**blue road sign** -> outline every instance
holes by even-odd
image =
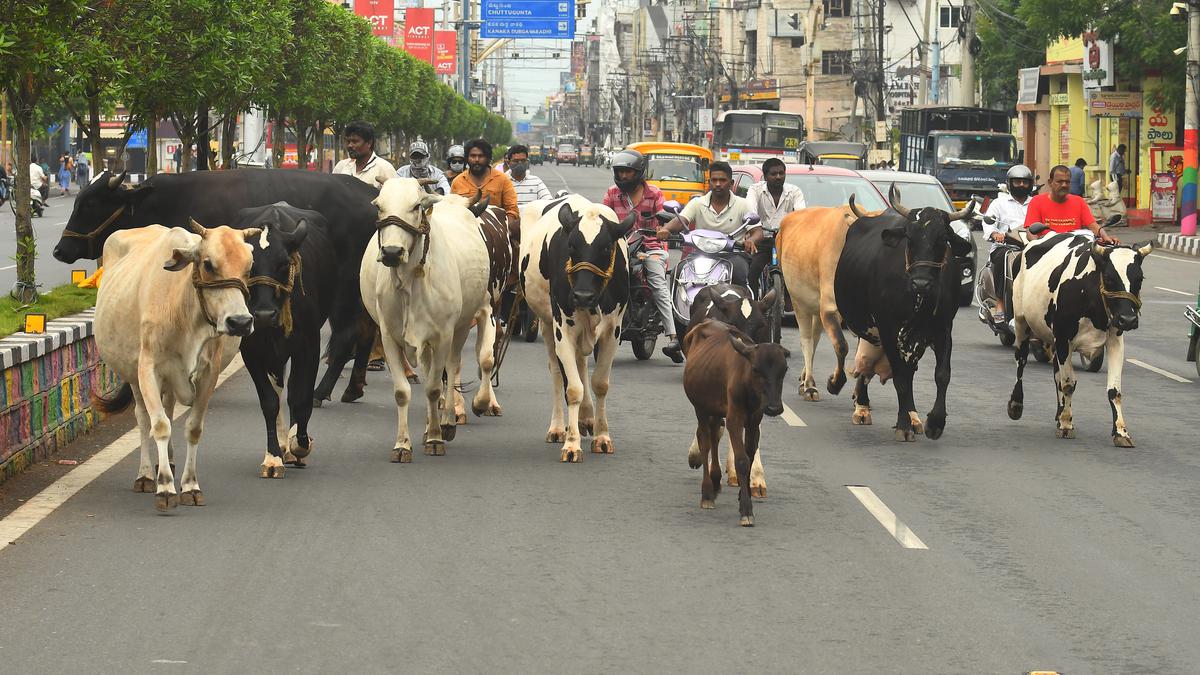
[[[482,0],[481,15],[482,21],[481,38],[520,38],[573,39],[575,28],[575,0]]]
[[[531,122],[525,121],[517,121],[517,133],[529,133],[531,130]]]
[[[147,132],[145,129],[141,129],[134,132],[130,137],[126,147],[128,149],[144,149],[147,145]]]

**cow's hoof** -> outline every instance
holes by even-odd
[[[689,468],[694,469],[700,468],[703,464],[702,457],[698,446],[694,445],[689,449],[688,456],[688,464]]]
[[[487,408],[483,413],[484,416],[493,417],[498,417],[502,416],[502,407],[498,404],[490,404]]]
[[[583,457],[582,448],[568,449],[564,448],[561,453],[560,462],[564,462],[577,463],[582,461]]]
[[[925,425],[915,412],[910,412],[910,419],[913,431],[918,435],[923,434],[925,430]]]
[[[546,440],[547,443],[565,443],[566,435],[565,430],[553,428],[547,431]]]
[[[1055,434],[1056,438],[1065,439],[1073,439],[1076,437],[1075,428],[1060,429],[1056,429]]]
[[[860,407],[856,405],[856,409],[852,415],[852,425],[872,425],[872,418],[870,408],[864,407]]]
[[[445,456],[445,444],[441,441],[427,441],[424,445],[424,454],[431,456]]]
[[[165,512],[171,509],[176,508],[179,504],[179,497],[177,494],[157,493],[155,500],[155,508],[161,512]]]
[[[289,451],[285,451],[283,461],[285,465],[290,465],[299,468],[304,468],[308,465],[305,460],[296,456]]]
[[[1116,447],[1127,448],[1131,448],[1135,447],[1134,443],[1131,437],[1127,436],[1121,436],[1113,436],[1113,442]]]
[[[341,402],[346,403],[355,401],[363,397],[365,391],[361,388],[355,388],[347,387],[347,388],[340,397]]]
[[[819,391],[814,387],[810,387],[804,388],[803,386],[799,392],[804,401],[817,402],[821,400]]]
[[[456,436],[456,425],[444,425],[441,425],[442,439],[447,442],[453,441]]]
[[[743,527],[754,527],[754,520],[752,515],[744,515],[740,516],[739,525]]]
[[[1010,400],[1007,407],[1008,415],[1012,420],[1020,420],[1023,413],[1023,403],[1011,400]]]
[[[316,408],[322,408],[323,406],[323,400],[318,398],[314,398],[313,403],[313,407]]]
[[[456,412],[455,419],[455,425],[466,425],[468,422],[468,418],[465,412]],[[446,440],[451,440],[450,438]]]
[[[581,436],[592,436],[594,429],[594,422],[590,421],[583,421],[581,420],[579,424]]]
[[[928,439],[935,440],[939,439],[944,434],[945,421],[945,417],[936,417],[931,415],[926,421],[924,433]]]
[[[260,468],[260,478],[281,479],[285,477],[285,467],[281,465],[275,466],[263,464]]]
[[[483,416],[486,412],[486,408],[484,406],[476,404],[473,401],[472,406],[472,413],[477,417]]]
[[[835,376],[831,375],[827,383],[827,390],[832,395],[838,395],[845,385],[847,380],[844,373],[839,373]]]
[[[390,461],[393,463],[412,463],[412,452],[411,448],[394,448],[391,453]]]
[[[133,490],[136,493],[154,493],[156,490],[155,482],[153,478],[143,476],[136,479],[134,483]]]
[[[410,384],[420,384],[420,378],[415,372],[406,374],[406,378]]]
[[[756,483],[755,479],[751,479],[750,494],[752,497],[762,499],[766,498],[766,489],[765,482],[760,482]]]
[[[727,485],[731,487],[739,487],[739,480],[736,474],[729,474],[727,477]]]
[[[179,502],[184,505],[195,506],[205,506],[205,500],[202,491],[198,489],[195,490],[185,491],[179,495]]]
[[[295,432],[290,432],[288,438],[288,452],[298,459],[302,459],[308,456],[314,448],[315,440],[310,434],[307,446],[301,445]]]
[[[715,499],[702,499],[700,505],[701,509],[715,509]]]
[[[592,452],[598,454],[613,454],[615,451],[615,446],[611,438],[606,435],[601,435],[594,439],[592,443]]]
[[[895,431],[895,440],[901,442],[916,442],[917,434],[913,429],[901,429],[897,428]]]

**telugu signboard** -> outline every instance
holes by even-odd
[[[1143,106],[1142,92],[1127,92],[1093,91],[1088,98],[1088,113],[1094,117],[1112,117],[1141,118]]]
[[[414,57],[430,64],[434,64],[434,8],[410,8],[405,10],[405,35],[404,50]]]
[[[1174,110],[1152,105],[1147,101],[1143,114],[1144,124],[1142,128],[1144,141],[1149,144],[1158,144],[1173,145],[1177,143],[1176,130],[1176,118]]]
[[[1082,77],[1085,89],[1092,89],[1114,85],[1114,71],[1112,46],[1110,42],[1098,39],[1098,34],[1094,31],[1090,31],[1083,34],[1083,56]]]
[[[393,0],[354,0],[354,12],[368,21],[371,25],[372,31],[375,36],[391,36],[393,32]]]
[[[483,24],[480,35],[485,38],[520,38],[573,39],[575,30],[575,0],[481,0],[481,17]]]
[[[452,30],[436,30],[434,40],[434,60],[435,72],[439,74],[454,74],[456,70],[457,40],[457,32]]]

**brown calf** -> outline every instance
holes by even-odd
[[[738,479],[740,525],[753,527],[753,513],[749,477],[752,462],[759,444],[759,428],[763,414],[778,416],[783,412],[781,394],[789,351],[774,343],[756,344],[732,326],[716,320],[707,320],[692,328],[684,338],[688,356],[684,374],[684,390],[695,409],[698,425],[696,435],[704,462],[701,486],[702,495],[701,508],[715,508],[715,497],[722,484],[718,448],[722,425],[728,428]]]

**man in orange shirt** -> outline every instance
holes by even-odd
[[[1062,165],[1057,165],[1051,169],[1048,184],[1050,192],[1037,195],[1029,203],[1024,224],[1026,228],[1035,223],[1044,223],[1050,231],[1057,233],[1073,232],[1083,229],[1090,230],[1100,243],[1119,244],[1118,240],[1105,234],[1096,222],[1086,201],[1081,197],[1070,193],[1071,176],[1069,167]]]
[[[451,191],[472,200],[480,189],[483,195],[490,198],[489,204],[493,206],[501,206],[507,213],[510,232],[515,236],[519,229],[519,211],[516,191],[509,177],[502,172],[491,167],[493,149],[490,143],[484,139],[480,138],[469,141],[465,146],[468,170],[456,176],[451,186]]]

